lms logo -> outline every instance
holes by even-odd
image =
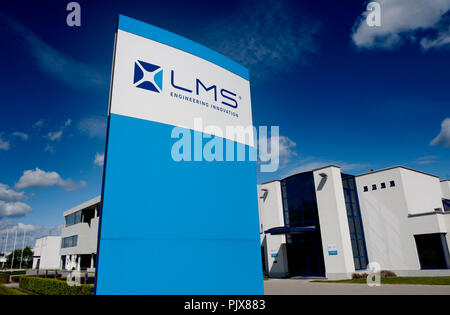
[[[134,83],[133,81],[134,86],[147,90],[157,92],[155,93],[160,93],[162,90],[163,71],[161,67],[156,65],[137,60],[135,63],[134,74]]]

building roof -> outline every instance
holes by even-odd
[[[302,172],[294,174],[288,176],[283,178],[282,180],[284,180],[293,176],[295,176],[301,174],[309,173],[317,171],[328,168],[333,167],[341,169],[341,167],[340,166],[334,165],[331,164],[331,165],[322,166],[322,167],[314,169],[307,171]]]
[[[79,205],[75,207],[64,212],[63,215],[64,217],[77,211],[85,209],[94,205],[100,203],[101,197],[102,196],[98,196],[94,198]]]
[[[398,165],[399,166],[395,166],[387,168],[371,171],[368,172],[363,174],[356,175],[356,177],[359,177],[369,175],[376,173],[383,172],[391,170],[400,168],[403,169],[415,172],[420,173],[424,175],[430,176],[434,177],[439,178],[438,176],[421,171],[410,168],[404,166]]]
[[[391,170],[400,168],[403,169],[410,171],[416,172],[425,175],[434,177],[439,178],[438,176],[418,170],[399,165],[395,166],[377,170],[369,171],[365,173],[354,176],[357,177],[364,176],[372,174]],[[296,175],[312,172],[318,171],[327,168],[332,167],[341,168],[340,166],[334,165],[328,165],[315,169],[311,169],[313,170],[298,173],[285,177],[280,180],[273,180],[266,182],[265,182],[260,185],[268,184],[274,182],[278,182],[280,181]],[[446,180],[441,180],[441,182],[450,181],[449,179],[444,179]]]
[[[263,185],[275,182],[279,182],[281,180],[273,180],[265,182],[264,182],[258,185]]]

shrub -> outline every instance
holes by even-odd
[[[58,280],[45,278],[31,277],[22,277],[19,282],[19,288],[34,292],[38,294],[45,295],[93,295],[93,285],[70,286],[65,282]]]
[[[352,279],[358,279],[367,278],[368,276],[368,274],[366,273],[353,273],[352,275]]]
[[[382,270],[380,273],[380,277],[383,278],[393,277],[397,277],[397,276],[394,272],[387,270]],[[352,275],[352,279],[358,279],[367,278],[368,276],[368,274],[366,273],[353,273]]]
[[[0,271],[0,273],[2,273],[10,275],[22,275],[26,274],[26,271],[22,270],[18,271]]]
[[[398,276],[393,272],[388,270],[383,270],[380,272],[381,278],[396,277]]]
[[[0,286],[0,295],[8,295],[8,290],[5,286],[1,285]]]
[[[9,281],[9,275],[6,273],[0,273],[0,283],[8,283]]]
[[[30,277],[47,278],[57,279],[61,279],[62,275],[60,274],[49,274],[48,276],[44,275],[39,275],[27,276]],[[15,283],[19,283],[19,282],[22,277],[26,277],[26,275],[18,275],[14,276],[11,276],[10,278],[10,282]]]

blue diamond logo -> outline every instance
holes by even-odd
[[[134,79],[133,83],[136,87],[155,92],[159,94],[162,90],[163,71],[161,67],[156,65],[145,62],[139,60],[135,62],[134,75]]]

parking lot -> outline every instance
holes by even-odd
[[[264,281],[265,295],[450,295],[450,286],[415,285],[383,285],[379,287],[370,287],[364,284],[351,284],[329,283],[313,283],[309,280],[291,279],[271,279]]]

